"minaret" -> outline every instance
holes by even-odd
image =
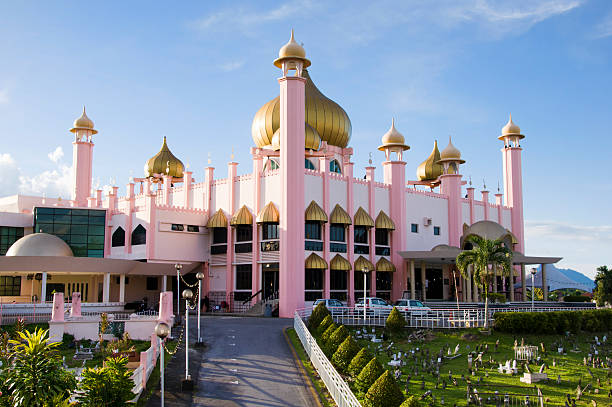
[[[459,247],[462,230],[462,200],[461,193],[462,177],[458,167],[466,162],[461,157],[461,153],[452,143],[449,135],[449,144],[441,153],[439,162],[443,167],[443,173],[439,178],[441,182],[441,193],[448,197],[448,225],[449,245]]]
[[[524,229],[522,183],[522,164],[521,153],[522,149],[518,141],[526,137],[521,134],[521,129],[512,120],[512,116],[510,115],[509,121],[502,129],[502,134],[497,138],[505,143],[502,149],[504,190],[505,194],[504,205],[511,208],[511,231],[516,236],[518,243],[514,249],[524,254]]]
[[[87,199],[91,194],[92,176],[93,144],[92,135],[99,133],[94,128],[94,123],[86,114],[85,107],[83,107],[82,115],[74,121],[73,126],[70,130],[75,135],[75,139],[73,143],[73,173],[72,198],[76,206],[84,207],[87,206]]]
[[[280,88],[280,166],[282,189],[282,201],[280,205],[280,253],[279,276],[279,317],[292,318],[295,310],[304,306],[305,273],[304,265],[304,183],[305,137],[305,85],[306,81],[301,72],[310,65],[303,48],[295,41],[292,29],[290,41],[279,50],[279,58],[274,61],[274,65],[282,69],[282,76],[279,80]],[[289,70],[295,70],[295,76],[288,76]]]
[[[398,252],[406,250],[406,235],[405,230],[406,224],[406,180],[405,169],[406,163],[403,159],[403,152],[411,148],[405,144],[405,139],[403,135],[397,131],[392,120],[391,128],[382,136],[382,145],[377,148],[384,152],[386,160],[383,163],[383,171],[384,183],[390,185],[390,216],[397,228],[392,234],[391,244],[392,262],[395,265],[397,272],[393,274],[392,293],[391,298],[400,298],[402,287],[406,280],[404,266],[405,268],[405,262]],[[393,160],[392,153],[396,154],[395,160]]]

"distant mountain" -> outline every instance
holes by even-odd
[[[594,280],[593,280],[581,273],[575,270],[571,269],[562,269],[558,268],[551,264],[547,265],[547,270],[554,269],[564,275],[571,280],[581,284],[583,284],[587,287],[592,287],[591,292],[595,285]],[[537,268],[540,269],[541,267]]]

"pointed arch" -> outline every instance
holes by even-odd
[[[112,237],[112,247],[121,247],[125,246],[125,230],[121,227],[120,226],[113,232]]]
[[[140,223],[133,231],[131,237],[132,246],[133,245],[142,245],[146,244],[146,230]]]

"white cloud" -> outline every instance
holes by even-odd
[[[609,262],[608,252],[612,244],[612,225],[587,226],[551,221],[526,221],[525,226],[527,254],[564,257],[557,266],[563,268],[572,268],[592,278],[595,274],[597,267]]]
[[[607,37],[612,36],[612,13],[609,13],[600,23],[596,25],[595,30],[594,37],[597,38],[603,38]]]
[[[61,146],[58,146],[56,149],[48,154],[48,158],[53,162],[57,164],[59,161],[60,160],[63,158],[64,154],[63,150]]]
[[[228,62],[224,64],[220,65],[220,69],[225,72],[229,72],[234,71],[239,69],[245,65],[245,60],[240,60],[242,61],[236,61]]]
[[[8,90],[6,89],[0,89],[0,104],[5,104],[9,103],[9,97]]]
[[[3,192],[3,195],[7,193],[12,195],[18,191],[19,181],[18,179],[19,175],[19,170],[15,161],[10,154],[6,153],[4,154],[0,154],[0,188]]]

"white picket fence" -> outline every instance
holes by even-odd
[[[315,338],[311,335],[297,311],[294,313],[294,328],[308,356],[338,407],[361,407],[360,403],[352,392],[348,385],[336,370],[318,345]]]
[[[140,353],[140,366],[132,372],[132,377],[134,384],[132,390],[136,397],[131,401],[136,401],[146,386],[147,381],[157,362],[159,354],[159,349],[157,345],[152,343],[152,346],[146,351]]]

